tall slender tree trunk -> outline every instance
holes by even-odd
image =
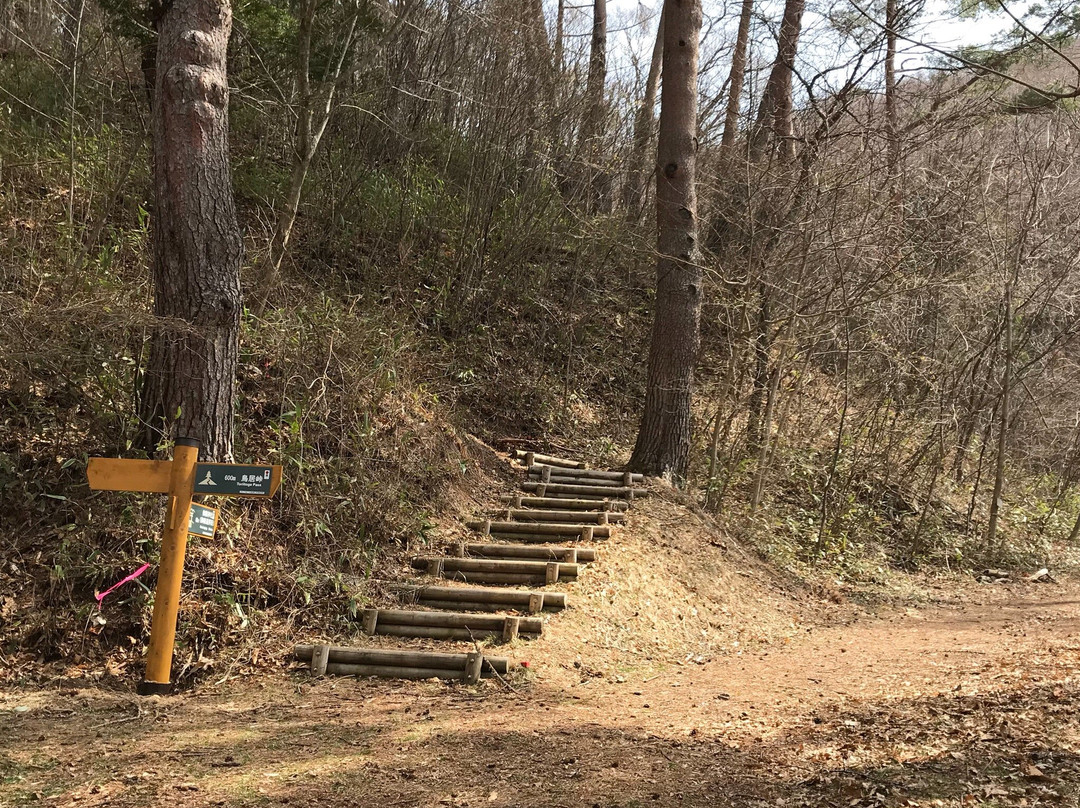
[[[526,171],[535,169],[542,155],[539,143],[544,137],[545,122],[555,115],[554,75],[551,49],[548,39],[543,11],[542,0],[530,0],[522,6],[521,35],[524,41],[525,68],[528,72],[527,92],[530,99],[526,109],[529,119],[526,148],[529,165],[525,166]]]
[[[445,63],[448,67],[444,74],[443,83],[448,84],[448,75],[456,75],[456,68],[459,56],[459,19],[461,15],[461,7],[460,0],[448,0],[446,19],[445,23],[447,44]],[[450,128],[454,125],[459,101],[459,94],[454,87],[444,86],[443,92],[442,121],[443,126]]]
[[[234,436],[234,393],[241,308],[240,271],[244,249],[237,221],[228,154],[228,88],[225,57],[233,18],[228,0],[173,0],[160,15],[153,120],[155,206],[152,220],[154,311],[163,321],[152,337],[149,360],[142,385],[140,407],[150,445],[171,434],[199,438],[208,458],[230,458]]]
[[[312,85],[311,71],[312,38],[317,6],[316,0],[303,0],[299,15],[296,79],[298,94],[298,108],[293,141],[293,161],[289,181],[267,255],[258,270],[261,291],[264,296],[278,276],[299,211],[299,205],[304,185],[315,155],[332,113],[335,95],[345,64],[354,45],[359,12],[352,15],[341,39],[341,49],[321,80]]]
[[[750,26],[754,0],[742,0],[736,41],[732,55],[728,86],[728,95],[725,116],[725,123],[721,143],[721,152],[727,154],[733,149],[737,135],[742,92],[745,81],[745,73],[748,49]]]
[[[605,111],[604,94],[607,71],[607,17],[606,0],[594,0],[593,25],[585,97],[585,111],[578,144],[578,155],[584,166],[582,177],[582,190],[588,210],[606,210],[610,207],[605,190],[605,171],[602,165]]]
[[[691,443],[691,408],[694,373],[700,342],[700,318],[702,295],[702,275],[697,242],[697,204],[695,191],[697,120],[698,51],[702,14],[700,0],[666,0],[661,101],[656,177],[657,241],[657,291],[643,415],[630,465],[632,469],[653,475],[670,475],[676,482],[686,479]]]
[[[556,74],[561,78],[565,65],[564,60],[564,36],[565,14],[565,4],[566,0],[558,0],[554,49],[555,52],[554,59]]]
[[[761,158],[770,142],[775,142],[779,153],[785,159],[794,158],[792,84],[795,60],[797,55],[805,0],[786,0],[778,38],[778,52],[766,84],[750,140],[750,158],[755,161]]]
[[[1005,281],[1004,366],[1001,387],[1000,419],[993,491],[990,506],[986,542],[987,550],[993,550],[996,541],[999,513],[1004,484],[1005,466],[1010,413],[1010,396],[1012,365],[1012,322],[1013,316],[1012,279]]]
[[[751,382],[752,388],[748,404],[746,433],[747,455],[754,456],[760,447],[762,432],[762,421],[769,382],[771,345],[771,321],[770,288],[762,280],[759,284],[759,304],[753,343],[754,371]]]
[[[885,74],[885,109],[887,145],[887,169],[891,196],[895,199],[897,194],[896,185],[898,180],[900,156],[898,133],[897,88],[896,73],[897,38],[897,27],[899,23],[898,0],[886,0],[886,39]]]
[[[657,34],[652,53],[641,106],[636,112],[628,177],[624,192],[624,207],[627,220],[636,224],[641,217],[643,203],[652,174],[644,171],[648,150],[655,133],[655,109],[660,77],[663,51],[664,23],[664,15],[661,9]]]
[[[1067,546],[1075,546],[1080,536],[1080,512],[1078,512],[1069,536],[1066,542]]]

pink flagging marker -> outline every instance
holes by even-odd
[[[102,608],[102,604],[105,597],[123,585],[134,580],[143,574],[151,565],[147,562],[134,572],[119,581],[101,593],[95,593],[95,598],[98,602],[99,610]]]

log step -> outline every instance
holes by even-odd
[[[543,630],[543,621],[538,618],[526,618],[508,615],[482,615],[450,612],[378,609],[364,609],[362,620],[364,633],[371,634],[451,640],[479,640],[493,635],[499,640],[508,642],[519,637],[532,639],[540,636]]]
[[[485,657],[481,652],[459,653],[444,653],[398,649],[363,649],[332,646],[298,645],[293,648],[296,660],[310,663],[313,674],[376,676],[392,678],[422,679],[431,678],[458,680],[474,683],[483,676],[504,675],[514,666],[504,657]]]
[[[587,468],[585,463],[534,452],[522,450],[515,450],[515,455],[517,459],[523,460],[526,466],[531,466],[537,463],[541,463],[552,466],[556,466],[565,468],[582,469]]]
[[[596,538],[609,538],[611,527],[606,525],[574,523],[508,522],[484,520],[466,522],[467,527],[487,534],[510,535],[517,533],[539,535],[570,536],[588,536]]]
[[[537,493],[539,497],[564,495],[610,497],[625,499],[632,501],[635,496],[647,496],[649,492],[647,488],[635,488],[588,485],[580,485],[529,481],[522,484],[525,491]]]
[[[591,511],[577,510],[519,509],[511,509],[501,512],[509,517],[509,521],[530,522],[570,522],[577,523],[594,522],[601,525],[626,521],[626,515],[620,512],[609,512],[605,510],[595,510]]]
[[[580,480],[596,480],[598,485],[607,482],[613,482],[617,484],[627,485],[644,481],[644,475],[637,473],[592,469],[569,469],[540,464],[528,466],[527,470],[530,477],[553,480],[557,477],[564,478],[572,478]]]
[[[597,479],[582,477],[572,474],[547,474],[541,475],[530,473],[528,479],[534,482],[544,482],[568,485],[586,485],[606,489],[627,487],[626,483],[622,480]]]
[[[630,504],[626,501],[621,499],[600,498],[588,499],[577,499],[566,497],[533,497],[517,494],[500,496],[500,500],[506,503],[509,508],[521,508],[542,509],[546,508],[590,511],[601,510],[606,510],[610,512],[621,512],[626,510]]]
[[[411,561],[413,568],[425,570],[429,575],[468,582],[511,584],[533,584],[544,585],[577,580],[579,569],[579,564],[554,561],[497,560],[466,558],[436,558],[418,557]]]
[[[531,613],[538,613],[542,611],[557,611],[567,608],[567,593],[461,586],[463,587],[426,585],[422,586],[399,586],[397,590],[401,598],[426,607],[456,611],[500,611],[511,609]]]
[[[590,548],[537,546],[524,544],[500,544],[462,543],[457,547],[458,555],[483,558],[526,559],[535,559],[547,561],[561,561],[571,563],[588,563],[596,560],[596,551]]]

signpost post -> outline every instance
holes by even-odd
[[[210,463],[198,463],[199,442],[190,438],[177,438],[172,461],[99,458],[90,458],[87,475],[91,489],[160,493],[168,495],[145,676],[137,688],[140,695],[164,694],[171,691],[170,677],[185,551],[189,532],[212,538],[217,522],[217,510],[192,503],[193,494],[258,497],[272,497],[280,484],[282,468],[278,465],[245,465]]]

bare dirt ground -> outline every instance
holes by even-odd
[[[489,680],[478,687],[343,679],[314,681],[301,671],[248,677],[162,699],[140,699],[128,691],[56,687],[0,691],[0,804],[75,806],[353,805],[392,808],[399,806],[852,806],[1080,805],[1080,585],[1060,583],[986,586],[973,598],[856,618],[845,624],[800,628],[798,635],[721,656],[703,664],[666,665],[646,673],[569,667],[508,686]]]

